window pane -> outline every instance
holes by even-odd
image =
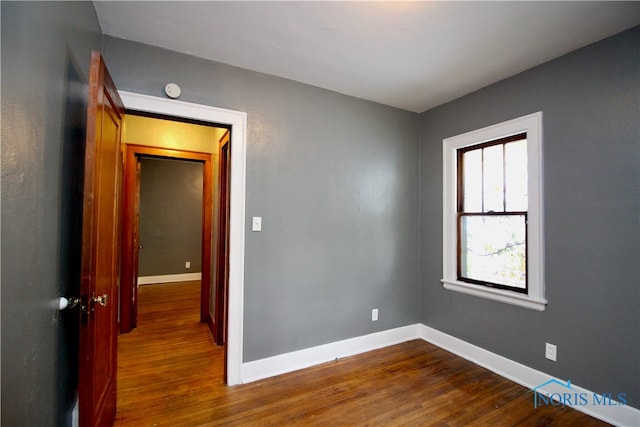
[[[526,285],[526,227],[524,215],[501,215],[497,216],[461,216],[461,276],[464,278],[525,289]]]
[[[504,212],[504,191],[503,168],[503,145],[497,145],[483,149],[484,162],[483,175],[484,181],[483,185],[484,197],[484,212],[494,211],[495,212]]]
[[[527,167],[527,140],[516,141],[505,145],[506,198],[506,207],[507,211],[527,211],[528,207],[528,191],[527,184],[528,180]]]
[[[482,161],[481,150],[468,151],[463,154],[463,168],[464,180],[463,184],[464,192],[464,212],[482,212]]]

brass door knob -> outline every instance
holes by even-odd
[[[108,302],[108,295],[106,294],[100,295],[102,296],[96,296],[95,293],[92,297],[92,302],[99,304],[101,306],[107,306]]]

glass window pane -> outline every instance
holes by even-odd
[[[463,278],[526,289],[526,227],[524,215],[503,215],[498,216],[461,216],[461,274]]]
[[[481,150],[477,149],[477,150],[468,151],[463,154],[463,168],[464,208],[464,212],[482,212],[482,161]]]
[[[527,140],[516,141],[505,145],[506,201],[506,209],[509,211],[527,211],[528,207],[528,189],[527,184],[528,180],[527,165]]]
[[[495,212],[504,212],[504,191],[503,168],[503,145],[497,145],[483,149],[484,162],[483,175],[484,181],[483,185],[484,199],[484,212],[494,211]]]

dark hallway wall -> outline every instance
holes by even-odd
[[[59,313],[54,304],[57,296],[78,294],[79,288],[80,205],[83,149],[85,133],[87,81],[90,51],[101,49],[101,32],[92,2],[11,2],[1,1],[1,47],[2,51],[1,88],[2,147],[1,172],[2,235],[1,252],[2,311],[1,318],[2,409],[1,424],[8,426],[37,426],[70,425],[72,408],[77,384],[77,318],[71,313]]]
[[[140,189],[140,244],[144,247],[140,250],[139,263],[139,276],[153,276],[201,272],[203,169],[203,163],[147,158],[143,158],[142,163]],[[185,268],[185,261],[191,261],[191,268]]]

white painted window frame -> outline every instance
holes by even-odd
[[[445,289],[502,302],[539,311],[545,311],[547,301],[544,296],[544,258],[542,156],[542,112],[537,112],[532,114],[449,138],[443,139],[443,277],[441,281]],[[527,132],[528,180],[528,231],[527,254],[528,276],[528,293],[526,294],[462,282],[457,279],[457,234],[456,217],[457,183],[457,150],[466,147],[520,133]]]

